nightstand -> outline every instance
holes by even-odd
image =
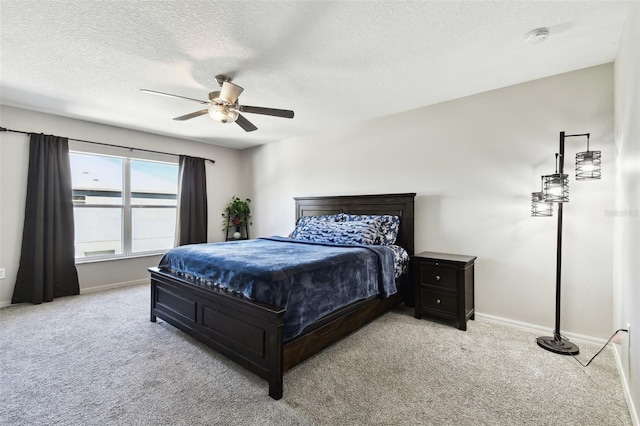
[[[466,324],[469,319],[474,320],[474,263],[477,256],[472,256],[431,252],[422,252],[412,256],[410,272],[415,292],[415,317],[419,319],[424,315],[432,316],[456,321],[459,329],[466,331]]]

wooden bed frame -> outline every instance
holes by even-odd
[[[282,338],[283,317],[285,309],[249,300],[218,289],[205,288],[187,279],[161,271],[157,268],[150,268],[151,278],[151,307],[150,318],[153,323],[159,318],[183,331],[268,381],[270,397],[280,399],[283,394],[283,373],[319,351],[383,314],[402,301],[403,288],[408,286],[407,273],[397,279],[399,292],[388,298],[373,297],[359,301],[330,314],[305,328],[302,334],[285,343]],[[401,216],[400,228],[396,244],[403,246],[410,255],[414,254],[414,193],[400,194],[295,198],[296,204],[296,217],[337,213],[341,212],[355,214],[389,214]]]

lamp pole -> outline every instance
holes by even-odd
[[[554,341],[563,341],[560,334],[561,290],[561,277],[562,255],[562,238],[563,216],[563,203],[559,201],[558,206],[557,237],[556,272],[556,311],[555,318]],[[559,149],[559,161],[558,172],[561,176],[564,172],[564,158],[565,136],[565,131],[560,132]],[[576,346],[576,353],[578,352]]]

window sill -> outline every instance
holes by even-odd
[[[133,255],[124,256],[99,257],[93,258],[90,257],[86,258],[81,258],[75,259],[75,265],[85,264],[105,262],[126,260],[153,257],[165,255],[165,251],[161,251],[159,252],[150,252],[137,254]]]

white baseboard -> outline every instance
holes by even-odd
[[[112,289],[131,286],[135,285],[150,284],[150,278],[144,278],[140,279],[131,281],[116,283],[112,283],[104,285],[86,288],[80,288],[80,294],[85,294],[90,293]],[[11,300],[0,301],[0,308],[7,307],[11,305]]]
[[[116,283],[112,283],[100,286],[91,287],[87,288],[80,288],[80,294],[85,294],[90,293],[112,289],[131,286],[135,285],[150,284],[150,278],[144,278],[140,279],[131,281]]]
[[[614,345],[614,356],[619,375],[620,376],[624,394],[633,424],[635,426],[640,426],[640,419],[631,395],[627,376],[624,374],[624,370],[622,366],[622,357],[619,345]]]
[[[507,325],[543,335],[549,335],[553,334],[553,330],[542,326],[518,321],[496,316],[475,312],[475,318],[477,319],[502,324]],[[602,345],[608,340],[575,333],[566,332],[562,332],[562,335],[565,336],[571,340]]]

